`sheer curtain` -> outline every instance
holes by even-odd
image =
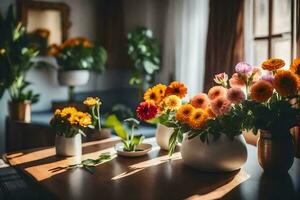
[[[206,41],[208,21],[209,6],[209,0],[174,0],[175,18],[175,28],[175,66],[176,72],[175,77],[176,79],[185,83],[189,89],[188,92],[190,96],[202,91],[204,82],[205,54]]]

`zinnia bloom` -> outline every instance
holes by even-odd
[[[213,100],[217,98],[218,97],[222,96],[226,96],[227,91],[224,87],[220,86],[215,86],[211,88],[208,93],[208,98],[211,100]]]
[[[60,113],[61,117],[69,116],[77,112],[77,109],[74,107],[66,107],[62,109]]]
[[[165,93],[167,86],[166,86],[162,84],[158,84],[156,85],[151,89],[153,90],[158,94],[159,94],[161,98],[165,96]]]
[[[174,95],[169,95],[171,96],[167,96],[164,100],[164,104],[167,109],[172,110],[177,110],[181,105],[181,100],[178,96]]]
[[[235,87],[244,88],[246,85],[244,80],[240,77],[238,73],[234,73],[230,79],[229,82],[231,87]]]
[[[207,108],[209,104],[209,100],[208,96],[204,93],[201,93],[197,95],[192,98],[190,102],[192,106],[194,106],[196,108],[200,108],[205,109]]]
[[[186,105],[182,105],[178,110],[176,114],[176,119],[181,122],[188,123],[190,118],[190,117],[194,111],[195,108],[192,105],[188,104],[184,104]]]
[[[234,104],[238,104],[245,100],[245,95],[243,91],[239,88],[235,87],[237,88],[230,88],[227,92],[227,99],[233,103]]]
[[[250,65],[245,62],[241,62],[239,63],[235,66],[235,70],[237,73],[244,74],[248,74],[252,72],[253,68],[254,67]]]
[[[282,68],[285,64],[285,63],[282,59],[272,58],[270,59],[269,59],[265,61],[262,63],[262,67],[264,70],[268,70],[271,71],[276,70]]]
[[[155,102],[153,103],[158,104],[161,100],[161,98],[159,90],[154,90],[153,88],[149,88],[145,93],[144,96],[144,100],[147,102]]]
[[[291,71],[299,77],[300,77],[300,58],[296,58],[298,59],[294,59],[290,67],[290,71]]]
[[[228,76],[227,74],[223,72],[223,73],[216,74],[214,78],[215,83],[222,85],[226,85],[228,80]]]
[[[48,55],[50,56],[54,56],[58,55],[58,54],[60,51],[59,46],[55,44],[53,44],[49,46],[47,52]]]
[[[137,108],[136,110],[137,116],[140,120],[146,121],[151,119],[155,117],[158,111],[158,108],[154,103],[150,102],[141,102]]]
[[[250,95],[253,100],[259,102],[264,102],[266,101],[272,96],[273,92],[273,86],[268,82],[264,80],[261,80],[252,85],[252,86],[250,90]]]
[[[200,129],[204,124],[207,118],[207,113],[206,115],[205,111],[200,108],[196,109],[194,111],[191,115],[189,121],[189,125],[194,129]]]
[[[98,97],[92,98],[94,97],[88,97],[83,101],[83,105],[84,104],[89,107],[97,105],[101,105],[102,104],[99,98]]]
[[[181,98],[185,97],[185,96],[187,93],[187,89],[183,83],[179,82],[175,82],[177,81],[173,82],[167,87],[166,92],[166,96],[172,95],[176,95],[180,97]]]
[[[216,116],[212,110],[211,107],[212,106],[208,107],[205,111],[207,115],[207,118],[215,118]]]
[[[290,71],[284,70],[279,70],[276,74],[274,78],[274,87],[276,90],[281,96],[286,97],[293,95],[297,93],[298,83],[298,81],[297,76]]]
[[[211,108],[214,114],[217,116],[221,115],[229,111],[230,111],[231,107],[231,103],[227,98],[223,96],[219,96],[219,97],[215,99],[212,101],[211,102]]]

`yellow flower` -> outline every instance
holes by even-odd
[[[77,110],[75,107],[67,107],[62,109],[60,115],[62,116],[60,117],[70,116],[78,111]]]
[[[55,116],[57,116],[61,114],[61,110],[60,109],[56,109],[54,113]]]
[[[262,63],[262,67],[264,70],[268,70],[271,71],[276,70],[282,68],[285,64],[285,62],[281,59],[272,58],[270,59],[269,59],[265,61]]]
[[[192,115],[195,109],[192,105],[188,104],[184,104],[186,105],[182,105],[178,110],[176,114],[176,119],[181,122],[188,123],[191,115]]]
[[[78,111],[74,113],[68,118],[68,122],[69,121],[71,125],[79,125],[83,127],[87,127],[87,126],[92,124],[92,120],[90,115],[88,113],[80,112],[82,111]]]
[[[161,98],[159,90],[154,90],[153,88],[149,88],[145,93],[144,96],[144,100],[147,102],[152,102],[156,104],[159,104],[161,102]]]
[[[165,92],[167,88],[168,87],[162,84],[158,84],[156,85],[152,88],[155,92],[159,94],[161,98],[165,96]]]
[[[193,113],[191,115],[189,119],[189,125],[194,129],[200,129],[204,124],[207,118],[208,117],[206,112],[200,108],[196,109],[195,109]]]
[[[292,96],[293,95],[297,93],[298,83],[298,81],[297,76],[290,71],[285,70],[281,70],[277,72],[274,78],[274,87],[279,94],[284,97]]]
[[[98,97],[92,98],[94,97],[87,97],[86,100],[83,101],[83,105],[84,104],[87,106],[92,107],[90,106],[101,105],[102,104],[99,98]]]
[[[0,51],[0,55],[2,55],[6,53],[6,50],[3,48],[1,48]]]
[[[181,105],[181,100],[178,96],[174,95],[169,95],[171,96],[167,96],[164,100],[164,105],[167,109],[172,110],[177,110]]]

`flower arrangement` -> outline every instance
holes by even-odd
[[[67,40],[62,44],[58,46],[57,44],[53,44],[49,47],[48,51],[48,55],[54,56],[62,70],[94,70],[101,73],[105,70],[105,64],[107,60],[107,54],[106,50],[102,47],[98,45],[94,45],[91,41],[85,38],[77,37],[79,38],[72,38]]]
[[[74,107],[67,107],[65,108],[56,110],[53,117],[50,122],[51,127],[52,127],[56,130],[58,135],[62,136],[62,135],[68,138],[74,137],[77,134],[81,134],[85,136],[83,129],[91,125],[92,125],[92,117],[87,113],[79,111]]]
[[[93,127],[97,127],[100,132],[101,130],[101,122],[100,111],[100,107],[102,104],[102,103],[98,97],[87,97],[83,102],[83,104],[87,106],[89,109],[93,119],[93,123],[91,123],[95,126]]]

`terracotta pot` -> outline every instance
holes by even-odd
[[[164,150],[168,150],[169,148],[169,140],[171,136],[174,131],[173,128],[170,128],[161,124],[158,124],[157,127],[156,132],[155,136],[156,134],[156,141],[159,147]]]
[[[28,123],[31,122],[31,103],[30,101],[26,101],[24,102],[10,102],[8,103],[9,109],[9,115],[11,119],[20,121]]]
[[[260,136],[258,140],[257,146],[258,150],[258,160],[260,165],[264,170],[265,172],[272,173],[287,173],[294,161],[294,149],[292,135],[288,133],[286,137],[274,138],[270,132],[268,131],[260,130]]]
[[[56,155],[65,156],[81,156],[82,154],[82,141],[81,134],[77,134],[73,137],[67,138],[63,135],[56,135],[55,142]]]

